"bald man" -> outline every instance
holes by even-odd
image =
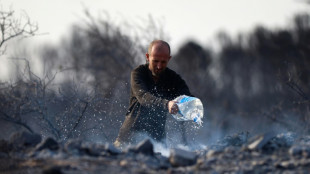
[[[114,145],[119,147],[123,144],[134,143],[133,136],[138,133],[145,133],[157,141],[162,141],[165,137],[165,126],[167,113],[174,114],[178,112],[178,107],[173,99],[181,95],[187,95],[192,96],[187,85],[183,79],[175,72],[167,67],[168,63],[171,58],[171,53],[169,44],[162,40],[154,40],[149,46],[148,51],[146,54],[147,63],[136,68],[131,72],[131,89],[130,104],[126,116]]]

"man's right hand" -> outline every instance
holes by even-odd
[[[174,101],[169,101],[168,104],[168,109],[170,114],[177,114],[179,110],[178,105],[176,103],[178,102]]]

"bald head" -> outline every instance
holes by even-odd
[[[166,41],[160,40],[155,40],[151,42],[148,48],[148,54],[151,54],[152,53],[152,49],[157,49],[155,50],[163,49],[167,49],[169,53],[170,56],[171,53],[170,46]]]
[[[168,43],[164,41],[160,40],[156,40],[152,42],[151,43],[149,47],[148,52],[149,53],[146,53],[147,62],[149,65],[149,69],[154,77],[158,77],[165,69],[171,57],[170,54],[170,47]]]

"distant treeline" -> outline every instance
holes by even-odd
[[[87,12],[85,23],[73,25],[71,31],[63,40],[60,46],[45,45],[40,55],[45,66],[46,75],[40,78],[32,72],[31,65],[17,76],[17,83],[6,82],[1,84],[0,103],[0,124],[11,123],[10,129],[4,126],[7,131],[14,131],[22,128],[31,131],[40,131],[47,136],[52,136],[59,140],[75,137],[85,138],[91,141],[113,141],[124,119],[129,98],[130,78],[130,71],[138,65],[145,62],[146,43],[157,38],[168,40],[161,28],[151,19],[147,28],[124,28],[114,25],[111,21],[94,18]],[[235,40],[223,32],[218,35],[218,41],[222,44],[219,53],[206,46],[200,45],[193,41],[188,41],[175,52],[169,66],[181,75],[185,79],[193,94],[203,101],[205,108],[205,126],[198,132],[189,128],[188,132],[199,136],[203,135],[207,140],[215,131],[224,133],[228,131],[245,131],[256,132],[281,128],[302,133],[309,133],[310,57],[310,14],[301,14],[294,17],[291,27],[279,29],[269,29],[261,26],[255,28],[253,32],[240,34]],[[56,87],[52,80],[61,74],[65,80]],[[168,125],[170,131],[174,131],[175,126],[171,120]],[[125,32],[140,33],[132,36]]]
[[[194,42],[188,42],[182,46],[175,56],[174,65],[178,72],[182,74],[188,83],[194,94],[203,99],[209,109],[212,110],[209,116],[214,120],[218,120],[216,125],[222,125],[223,130],[230,126],[236,116],[249,119],[249,124],[241,125],[237,122],[235,127],[261,127],[262,121],[266,119],[273,123],[279,124],[291,131],[304,129],[308,133],[309,120],[310,114],[309,110],[310,84],[310,16],[307,14],[301,14],[294,17],[289,27],[280,29],[270,29],[260,26],[256,27],[251,33],[247,33],[239,34],[237,39],[233,39],[228,35],[224,33],[219,33],[218,38],[221,45],[221,50],[217,53]],[[271,128],[270,123],[263,127]],[[218,112],[212,112],[215,108]]]

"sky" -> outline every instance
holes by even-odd
[[[172,53],[184,43],[188,39],[193,40],[203,45],[210,46],[214,45],[216,34],[220,31],[224,31],[233,36],[241,32],[248,32],[256,26],[261,25],[271,28],[285,27],[294,14],[310,11],[310,5],[300,0],[155,0],[64,0],[0,0],[1,9],[12,9],[16,12],[25,11],[32,21],[38,22],[40,35],[34,38],[38,43],[59,43],[63,37],[67,35],[69,28],[72,24],[80,21],[83,16],[83,8],[89,9],[94,16],[99,16],[103,11],[107,12],[114,21],[121,20],[133,21],[137,19],[147,19],[149,15],[161,22],[163,29],[169,37],[169,42],[172,48]],[[3,69],[0,73],[5,73]],[[4,62],[0,60],[1,65]]]
[[[301,0],[155,0],[93,0],[0,0],[3,9],[10,7],[16,11],[24,10],[32,20],[37,22],[41,33],[46,33],[37,40],[45,40],[48,42],[58,41],[62,36],[66,35],[71,24],[80,20],[83,15],[83,10],[85,6],[90,12],[96,16],[105,11],[114,19],[121,18],[133,20],[137,18],[145,18],[149,15],[163,23],[164,29],[168,34],[172,48],[178,47],[187,39],[193,39],[202,44],[211,45],[211,42],[219,31],[222,30],[234,35],[240,32],[248,31],[259,24],[266,26],[273,27],[285,26],[295,13],[306,11],[310,11],[310,5],[308,5]]]

